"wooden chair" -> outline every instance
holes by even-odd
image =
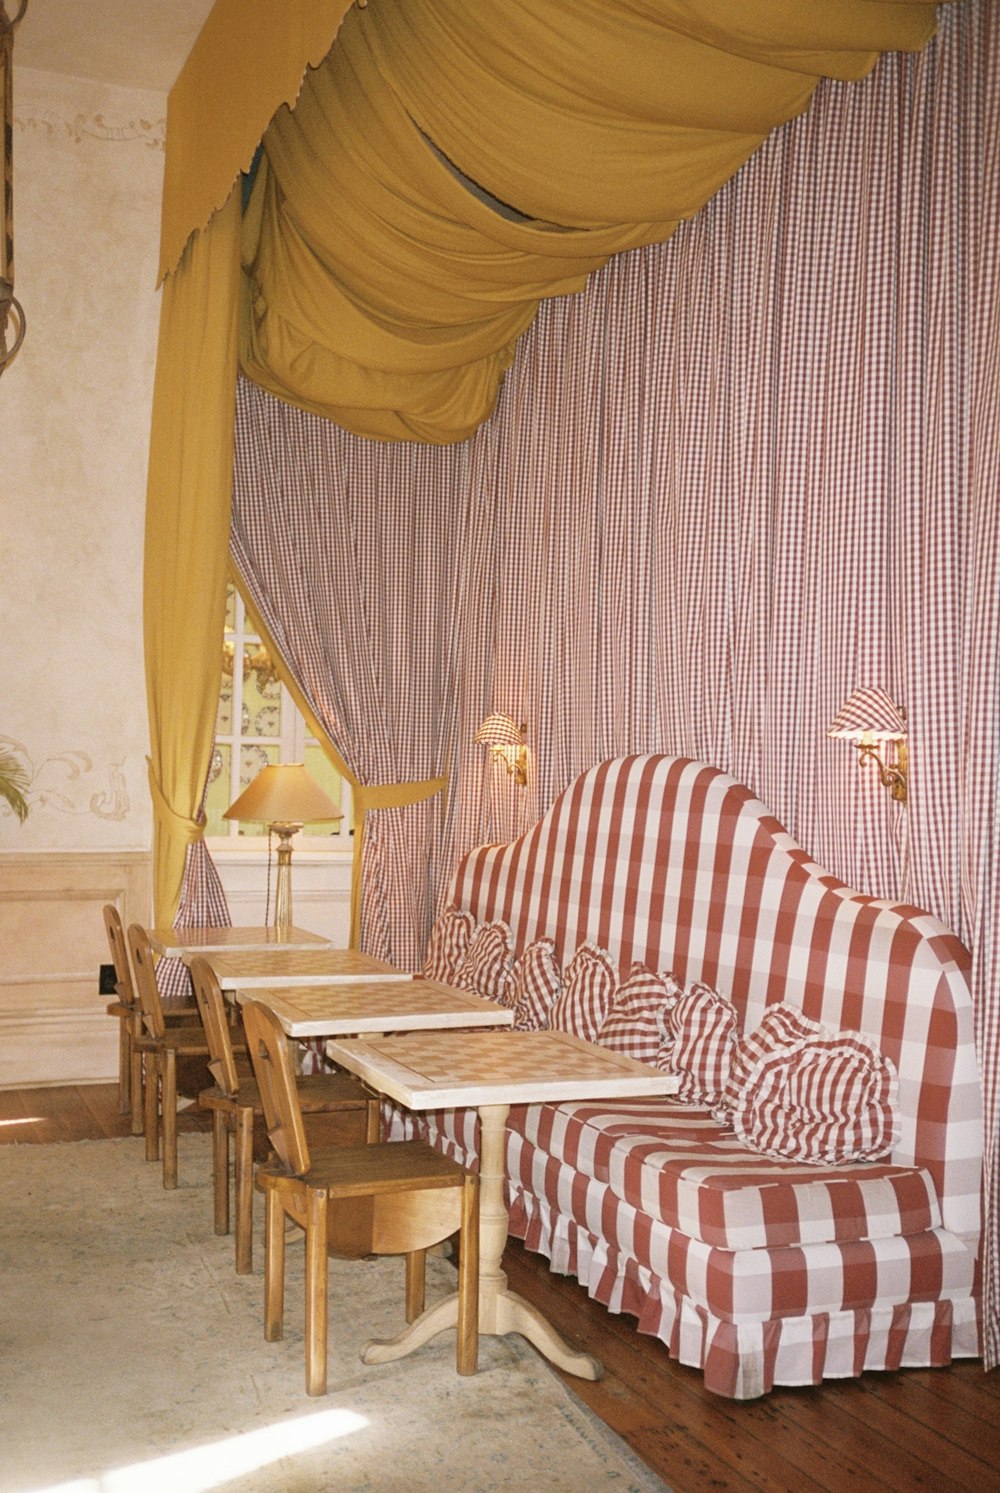
[[[119,1112],[131,1115],[131,1130],[134,1135],[142,1134],[143,1125],[142,1082],[142,1055],[134,1046],[135,1039],[142,1035],[142,1015],[134,985],[124,929],[119,912],[114,904],[106,904],[103,910],[105,927],[115,975],[116,999],[106,1007],[107,1014],[114,1016],[119,1020]],[[161,1003],[166,1023],[183,1022],[190,1024],[197,1015],[197,1007],[194,1001],[179,998]]]
[[[254,1121],[265,1117],[258,1086],[249,1069],[237,1064],[231,1040],[231,1029],[218,979],[207,960],[199,956],[191,961],[191,976],[211,1059],[208,1066],[216,1085],[199,1094],[199,1104],[213,1113],[214,1227],[218,1236],[230,1232],[230,1135],[234,1135],[235,1251],[237,1273],[247,1274],[252,1272],[253,1234],[252,1224]],[[335,1117],[336,1141],[351,1145],[378,1139],[379,1101],[368,1095],[358,1080],[344,1072],[295,1077],[299,1105],[304,1117]]]
[[[195,1019],[186,1024],[168,1025],[157,985],[153,956],[146,930],[138,923],[128,928],[128,945],[132,960],[137,996],[142,1016],[142,1031],[133,1043],[142,1058],[144,1069],[144,1126],[147,1160],[156,1161],[160,1154],[160,1139],[162,1130],[163,1187],[170,1189],[177,1187],[177,1110],[178,1094],[177,1065],[179,1059],[202,1058],[207,1061],[210,1054],[205,1032],[195,1010]],[[236,1050],[245,1052],[245,1046],[239,1044]]]
[[[327,1393],[328,1257],[359,1258],[371,1254],[406,1254],[406,1318],[412,1322],[424,1308],[425,1250],[460,1230],[456,1365],[460,1375],[475,1373],[478,1355],[478,1178],[421,1141],[335,1148],[310,1156],[285,1036],[274,1013],[254,1001],[243,1006],[245,1031],[275,1158],[257,1171],[257,1185],[266,1195],[265,1270],[265,1339],[273,1343],[283,1336],[285,1227],[288,1218],[305,1231],[305,1331],[306,1389],[309,1396]]]

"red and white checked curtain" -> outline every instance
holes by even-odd
[[[432,451],[362,442],[243,387],[234,528],[243,568],[257,572],[268,623],[295,613],[326,639],[321,649],[288,643],[339,748],[373,775],[451,773],[447,803],[390,813],[366,862],[365,947],[391,955],[420,941],[459,853],[484,839],[508,839],[538,815],[582,768],[622,752],[664,749],[714,763],[750,786],[821,863],[866,893],[908,899],[936,913],[971,946],[987,1127],[986,1362],[1000,1362],[1000,709],[1000,242],[1000,60],[998,8],[970,0],[941,12],[939,37],[919,56],[887,56],[860,84],[821,83],[808,113],[776,132],[735,178],[667,244],[618,257],[577,297],[547,303],[522,341],[493,420],[464,446]],[[879,685],[909,713],[910,806],[895,805],[846,742],[826,738],[826,727],[858,685]],[[500,777],[471,739],[482,716],[498,708],[527,723],[532,782],[522,793]]]

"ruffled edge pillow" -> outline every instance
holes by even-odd
[[[562,992],[562,974],[553,940],[549,938],[540,938],[527,945],[515,969],[512,1001],[514,1012],[514,1028],[518,1030],[539,1030],[548,1026],[551,1008]]]
[[[747,1146],[760,1154],[801,1163],[827,1165],[880,1160],[890,1153],[899,1139],[898,1076],[895,1067],[872,1040],[857,1032],[823,1033],[762,1056],[743,1083],[733,1115],[734,1134]]]
[[[617,993],[596,1037],[596,1041],[603,1046],[639,1061],[656,1065],[667,1036],[667,1019],[669,1010],[681,993],[681,988],[671,974],[655,972],[641,962],[635,962]]]
[[[563,989],[551,1009],[549,1024],[551,1028],[567,1031],[589,1041],[594,1041],[614,1000],[617,984],[617,972],[607,951],[588,941],[577,949],[565,971]]]
[[[492,1000],[505,1007],[510,1007],[513,1000],[514,975],[511,930],[507,924],[499,920],[480,925],[473,934],[455,979],[456,984]]]
[[[695,982],[680,995],[668,1012],[666,1041],[657,1060],[657,1067],[679,1076],[680,1082],[676,1097],[682,1103],[710,1107],[719,1105],[724,1097],[738,1025],[736,1008],[730,1000],[704,983]]]
[[[817,1022],[805,1016],[799,1008],[785,1003],[776,1003],[767,1007],[758,1026],[751,1032],[737,1039],[732,1052],[729,1074],[722,1102],[727,1109],[733,1110],[740,1101],[741,1092],[750,1074],[762,1058],[773,1052],[791,1047],[800,1042],[824,1033],[824,1028]]]
[[[444,910],[437,919],[431,931],[422,973],[426,978],[450,984],[454,984],[466,954],[476,923],[472,913],[453,905]]]

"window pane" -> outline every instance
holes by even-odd
[[[244,676],[242,680],[244,733],[251,736],[279,737],[281,733],[281,686],[273,672],[266,650],[259,644],[247,643],[244,648]]]
[[[309,773],[339,807],[343,808],[342,782],[341,777],[319,745],[314,742],[306,742],[304,761]],[[302,833],[313,836],[340,836],[346,828],[342,820],[306,825]]]
[[[233,709],[233,680],[231,672],[227,672],[224,667],[221,679],[219,702],[217,713],[216,736],[229,736],[232,731]]]
[[[280,761],[280,753],[278,745],[245,744],[240,747],[240,777],[239,792],[243,791],[265,766]],[[266,835],[268,831],[267,824],[250,821],[239,821],[239,835]]]
[[[216,745],[213,752],[209,774],[209,783],[205,801],[206,825],[205,833],[210,836],[228,835],[229,831],[228,821],[223,819],[222,815],[232,800],[230,792],[230,775],[231,749],[229,745]]]

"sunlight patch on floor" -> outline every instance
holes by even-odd
[[[176,1493],[180,1487],[187,1493],[203,1493],[288,1456],[320,1447],[369,1425],[367,1418],[348,1410],[329,1410],[282,1422],[214,1443],[116,1469],[98,1475],[50,1486],[37,1493]]]

